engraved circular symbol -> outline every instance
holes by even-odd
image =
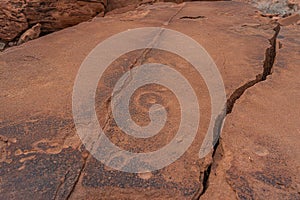
[[[200,120],[198,100],[194,90],[187,79],[181,73],[166,65],[158,63],[148,63],[135,67],[124,74],[117,82],[114,87],[111,97],[111,106],[114,120],[119,128],[125,133],[133,137],[146,139],[155,135],[164,127],[167,119],[167,113],[164,107],[158,104],[154,104],[149,110],[149,115],[151,122],[146,126],[138,126],[131,118],[129,110],[130,98],[136,90],[144,85],[151,84],[159,84],[171,90],[178,100],[180,105],[181,117],[179,127],[175,136],[167,145],[153,152],[141,153],[132,152],[122,149],[111,142],[100,127],[95,109],[95,96],[98,83],[107,67],[115,60],[126,53],[136,50],[149,49],[157,49],[173,53],[183,58],[191,64],[203,78],[207,86],[211,100],[211,117],[207,132],[199,151],[199,157],[203,158],[211,151],[219,136],[225,117],[226,96],[222,78],[215,64],[212,59],[202,46],[194,40],[186,35],[179,32],[168,29],[155,27],[148,27],[129,30],[122,32],[111,37],[102,42],[95,47],[86,58],[82,64],[77,75],[73,90],[73,116],[77,132],[86,148],[95,158],[107,166],[117,170],[133,173],[142,173],[157,170],[167,166],[179,159],[190,146],[196,136]],[[130,75],[131,78],[130,82],[123,86]],[[156,73],[162,70],[166,73]]]

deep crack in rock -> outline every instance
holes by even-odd
[[[181,19],[202,19],[207,17],[200,15],[198,16],[185,16],[179,18]]]
[[[231,113],[236,102],[244,93],[245,91],[260,82],[265,81],[268,76],[271,75],[275,60],[277,52],[276,53],[277,45],[277,38],[281,28],[279,24],[272,30],[276,31],[271,39],[269,39],[270,45],[270,47],[266,49],[265,54],[265,58],[263,66],[263,72],[257,75],[255,79],[248,82],[235,90],[232,94],[227,101],[227,105],[226,114],[227,115]],[[212,161],[208,166],[203,172],[203,176],[201,177],[200,175],[200,180],[202,183],[202,187],[201,185],[200,189],[193,199],[200,199],[202,195],[204,195],[209,186],[209,179],[211,171],[212,165],[214,164],[215,160],[214,158],[218,149],[220,145],[221,142],[218,138],[218,140],[214,146],[212,156]]]
[[[87,165],[87,160],[89,159],[90,155],[89,153],[88,156],[84,157],[83,158],[83,162],[82,167],[81,167],[77,177],[69,193],[66,198],[66,200],[70,199],[70,198],[72,194],[75,190],[77,185],[78,185],[79,182],[81,177],[82,177],[83,173],[83,172],[85,169]]]
[[[235,103],[243,94],[247,89],[262,81],[266,81],[267,76],[271,75],[271,73],[274,63],[276,56],[277,37],[279,33],[280,29],[280,25],[278,25],[273,29],[275,33],[271,39],[269,39],[269,40],[271,47],[267,48],[265,54],[265,58],[263,66],[263,71],[262,73],[257,75],[255,79],[248,82],[243,85],[237,89],[232,93],[230,97],[227,101],[227,114],[230,114],[232,111]]]

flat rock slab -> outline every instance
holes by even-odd
[[[91,21],[46,36],[17,47],[9,48],[0,55],[1,94],[0,99],[1,110],[0,127],[0,185],[1,197],[5,199],[35,198],[40,199],[134,199],[138,198],[157,199],[190,199],[199,195],[203,189],[203,175],[207,168],[210,158],[199,160],[198,153],[207,129],[210,116],[210,100],[205,83],[188,62],[169,52],[151,51],[146,54],[140,51],[133,51],[114,61],[105,72],[99,83],[96,95],[96,110],[100,124],[104,127],[110,140],[124,149],[136,152],[153,151],[162,147],[171,141],[177,129],[180,118],[179,104],[174,95],[164,87],[153,85],[146,86],[134,93],[130,110],[133,120],[140,125],[147,125],[149,121],[148,111],[150,106],[156,103],[163,105],[169,112],[169,120],[159,134],[148,141],[141,141],[123,134],[111,117],[109,99],[116,82],[123,74],[138,64],[157,62],[172,66],[188,79],[200,99],[201,122],[195,139],[191,146],[181,158],[172,164],[160,170],[144,174],[134,174],[117,171],[107,167],[90,155],[85,149],[77,135],[72,116],[72,92],[76,75],[83,60],[96,45],[110,36],[129,29],[144,27],[162,27],[172,29],[186,34],[201,44],[213,58],[223,78],[226,91],[228,97],[239,87],[261,73],[266,49],[270,46],[268,40],[274,35],[273,26],[263,19],[257,17],[255,11],[246,4],[231,2],[195,2],[183,4],[163,3],[142,6],[135,10],[120,14],[110,14],[103,18],[95,18]],[[253,172],[257,179],[261,178],[262,169]],[[285,184],[295,185],[293,181],[289,179]],[[228,126],[223,134],[227,135]],[[240,172],[233,169],[233,173]]]
[[[282,47],[277,54],[272,74],[268,77],[266,81],[261,82],[250,88],[243,95],[236,103],[232,113],[227,116],[221,139],[209,181],[209,187],[205,194],[201,199],[217,199],[221,198],[230,199],[236,198],[241,199],[300,199],[300,178],[299,174],[300,164],[300,148],[299,135],[300,131],[299,114],[300,85],[298,68],[300,64],[299,60],[300,52],[298,35],[300,30],[299,26],[289,26],[282,28],[278,37]]]

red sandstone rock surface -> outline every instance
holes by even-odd
[[[276,21],[258,14],[256,9],[245,3],[231,2],[191,2],[182,4],[168,3],[144,4],[135,9],[111,12],[104,17],[99,16],[89,21],[5,50],[0,55],[0,194],[0,199],[207,199],[300,199],[300,149],[299,136],[300,132],[299,113],[300,84],[299,79],[300,42],[299,38],[300,26],[291,24],[280,28]],[[201,44],[213,58],[223,78],[228,102],[227,117],[219,141],[212,152],[203,159],[199,159],[198,154],[210,117],[210,100],[205,83],[186,60],[171,53],[159,51],[134,51],[124,55],[112,63],[99,81],[96,97],[96,109],[99,123],[105,127],[105,132],[112,142],[125,149],[136,151],[153,151],[162,147],[174,137],[180,120],[180,106],[173,93],[163,87],[151,85],[142,88],[133,94],[130,110],[133,118],[140,126],[149,123],[148,110],[153,103],[161,103],[169,112],[168,122],[159,134],[149,140],[137,140],[122,133],[115,123],[111,115],[109,98],[115,83],[124,73],[141,64],[151,62],[162,63],[173,67],[186,77],[197,93],[201,112],[201,123],[194,141],[191,146],[181,158],[163,169],[144,174],[134,174],[122,172],[108,168],[87,152],[76,132],[72,114],[72,95],[75,78],[82,62],[89,53],[98,43],[119,32],[140,27],[162,27],[182,32]],[[6,23],[23,31],[28,28],[27,16],[16,10],[10,17]],[[44,21],[44,28],[54,28],[65,19],[78,23],[77,18],[68,18],[70,13],[52,21]],[[99,11],[103,11],[102,3],[92,3],[100,6],[82,10],[90,17]],[[8,38],[16,37],[17,31],[2,35]],[[85,8],[93,2],[83,2]],[[61,1],[61,6],[70,6]],[[22,4],[15,6],[23,10]],[[53,14],[50,8],[46,13]],[[77,3],[72,5],[78,11],[77,7]]]
[[[88,20],[97,15],[105,10],[106,0],[87,0],[85,1],[69,0],[54,1],[50,0],[34,0],[30,1],[16,0],[3,0],[0,4],[0,39],[6,41],[10,41],[14,39],[30,27],[31,27],[38,23],[42,23],[42,32],[51,32],[59,30],[79,23]]]

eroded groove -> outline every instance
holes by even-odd
[[[179,18],[181,19],[196,19],[207,18],[204,16],[198,15],[200,16],[185,16]]]
[[[85,170],[87,163],[88,157],[89,159],[90,154],[86,155],[88,156],[83,156],[83,163],[82,167],[81,167],[78,175],[69,193],[66,198],[66,200],[70,199],[71,196],[75,190],[78,183],[79,183],[80,179],[82,176],[84,170]]]
[[[214,146],[213,151],[211,157],[212,158],[211,161],[206,167],[203,171],[201,171],[199,179],[201,183],[199,190],[197,191],[192,199],[193,200],[200,200],[201,196],[206,192],[209,186],[209,179],[210,175],[213,165],[215,162],[215,156],[217,151],[220,144],[220,140],[217,140],[216,144]]]
[[[247,89],[262,81],[266,81],[267,76],[271,75],[271,73],[274,63],[276,57],[276,53],[277,37],[279,33],[280,29],[280,25],[278,25],[273,29],[275,33],[271,39],[269,39],[270,45],[271,45],[268,49],[267,47],[265,54],[265,58],[263,66],[263,71],[262,73],[257,75],[255,79],[248,82],[240,87],[234,91],[227,101],[227,112],[225,113],[229,114],[232,112],[235,102],[240,98]]]
[[[58,195],[60,190],[65,182],[70,171],[71,170],[67,170],[67,171],[64,176],[57,188],[55,192],[55,194],[53,200],[54,200],[58,199]]]
[[[209,178],[211,171],[212,166],[214,162],[214,158],[218,148],[220,144],[220,140],[218,140],[214,147],[212,157],[212,162],[204,172],[203,182],[202,186],[203,184],[203,190],[200,195],[201,196],[205,193],[208,188],[209,184]]]
[[[244,93],[245,91],[260,82],[265,81],[268,76],[271,75],[275,60],[276,56],[277,42],[277,38],[280,31],[280,25],[278,25],[272,30],[276,31],[271,39],[269,39],[270,45],[270,47],[266,49],[265,54],[265,58],[263,66],[263,70],[262,73],[258,74],[255,79],[248,82],[235,90],[232,94],[227,101],[226,111],[226,115],[230,114],[231,113],[236,102]],[[202,183],[201,190],[203,191],[198,192],[197,198],[193,198],[198,200],[200,199],[202,195],[204,195],[207,190],[209,186],[209,178],[211,173],[211,169],[216,160],[215,161],[215,156],[218,149],[220,145],[220,140],[219,138],[213,149],[212,157],[212,161],[211,162],[208,166],[203,172],[203,176],[199,178]]]

